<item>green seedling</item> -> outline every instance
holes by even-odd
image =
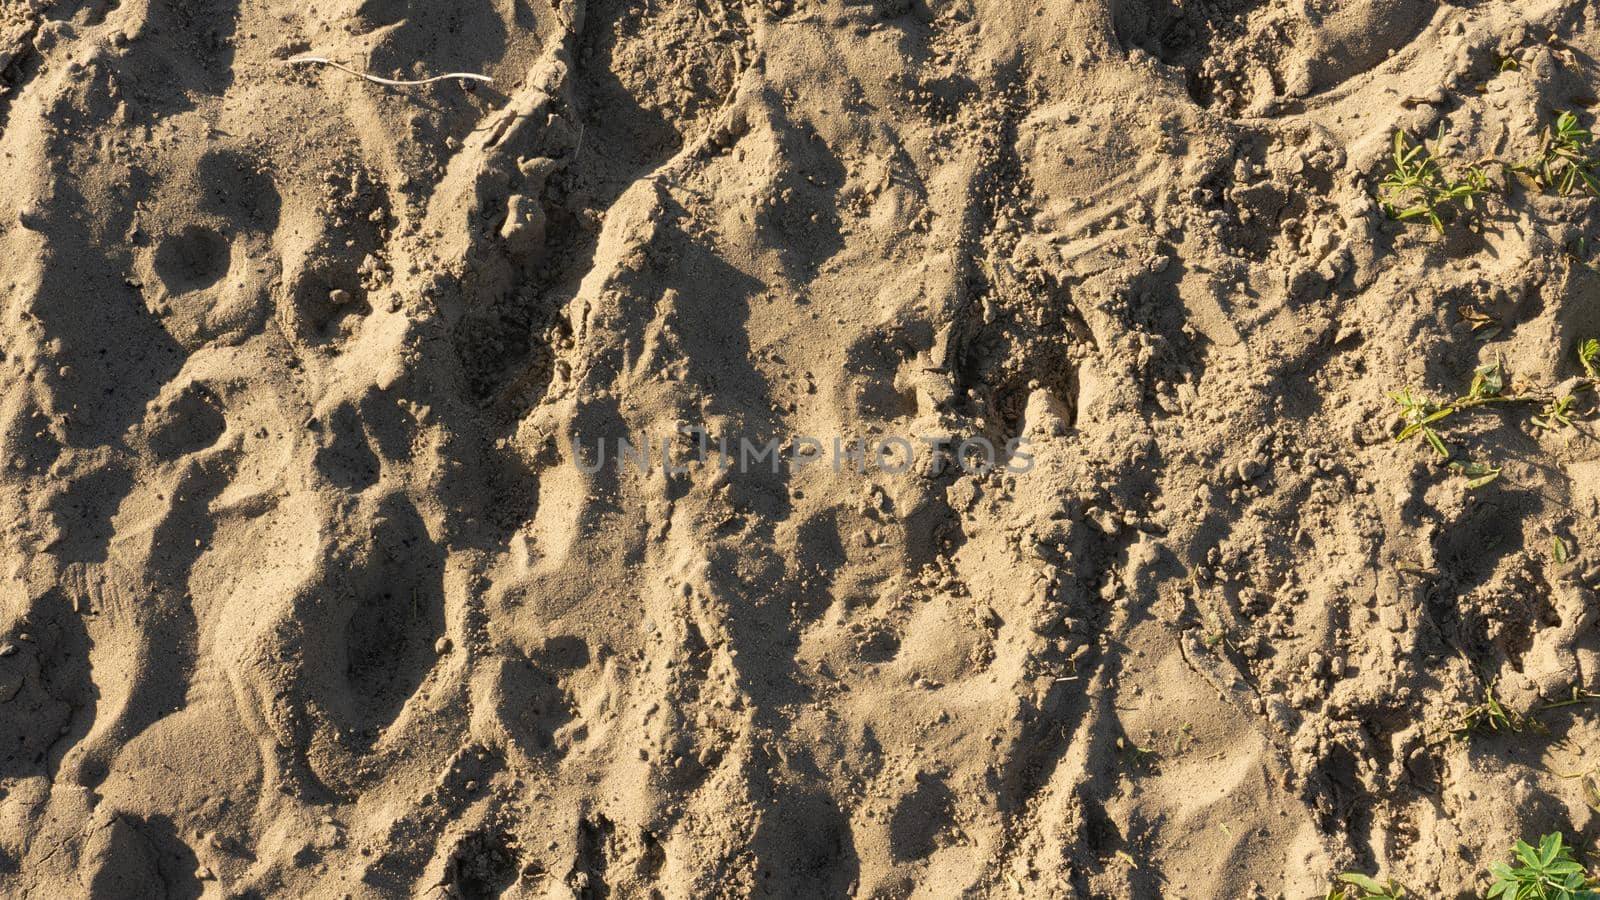
[[[1542,710],[1551,710],[1580,705],[1585,705],[1600,698],[1600,693],[1591,692],[1574,685],[1569,696],[1558,701],[1554,701],[1541,707]]]
[[[1215,651],[1219,645],[1232,646],[1228,642],[1227,626],[1214,609],[1206,608],[1202,612],[1203,622],[1203,629],[1201,633],[1201,643],[1207,651]]]
[[[1551,555],[1554,562],[1558,564],[1564,564],[1570,560],[1570,551],[1565,541],[1559,536],[1552,536],[1552,540]]]
[[[1117,749],[1130,769],[1147,773],[1153,771],[1159,758],[1158,752],[1153,749],[1139,746],[1122,738],[1117,738]]]
[[[1452,460],[1452,453],[1439,430],[1439,424],[1448,417],[1467,410],[1495,404],[1540,403],[1540,412],[1531,417],[1532,425],[1549,430],[1576,426],[1576,391],[1600,389],[1600,340],[1588,339],[1579,346],[1577,356],[1587,376],[1566,383],[1569,390],[1558,396],[1552,391],[1524,388],[1508,393],[1506,376],[1499,361],[1478,368],[1466,393],[1450,401],[1439,403],[1420,395],[1408,387],[1388,395],[1400,406],[1401,430],[1393,437],[1398,443],[1419,436],[1440,459],[1468,479],[1468,488],[1480,487],[1496,479],[1502,470],[1489,463]],[[1472,322],[1467,309],[1463,308],[1462,315]]]
[[[1449,464],[1452,469],[1467,479],[1465,486],[1468,490],[1474,490],[1495,481],[1501,475],[1502,469],[1491,464],[1475,461],[1453,461]]]
[[[1326,900],[1403,900],[1409,896],[1404,888],[1391,879],[1381,883],[1371,877],[1357,873],[1345,873],[1338,876],[1338,880],[1344,884],[1333,888],[1328,892]]]
[[[1486,895],[1486,900],[1600,900],[1600,883],[1591,878],[1583,866],[1574,859],[1571,848],[1565,846],[1560,832],[1544,835],[1537,848],[1519,839],[1512,850],[1513,864],[1495,863],[1489,868],[1494,881]]]
[[[1572,418],[1575,399],[1574,395],[1568,394],[1558,399],[1553,399],[1546,404],[1541,414],[1531,417],[1532,423],[1538,427],[1551,430],[1556,430],[1566,427],[1573,427],[1574,423]]]
[[[1600,364],[1600,340],[1592,338],[1583,342],[1578,349],[1579,361],[1590,379],[1600,379],[1600,373],[1597,373],[1597,364]]]
[[[1466,167],[1459,181],[1449,178],[1425,142],[1412,143],[1405,131],[1397,130],[1393,138],[1391,170],[1378,185],[1377,200],[1385,215],[1397,221],[1424,219],[1443,234],[1445,216],[1453,214],[1453,207],[1458,205],[1469,211],[1476,210],[1479,198],[1489,190],[1488,174],[1477,165]]]
[[[1505,380],[1501,364],[1497,362],[1477,368],[1467,393],[1444,404],[1438,404],[1414,394],[1409,387],[1389,395],[1401,408],[1401,415],[1404,425],[1395,438],[1398,443],[1419,436],[1445,461],[1452,456],[1434,425],[1448,417],[1462,411],[1482,406],[1525,399],[1504,394]],[[1478,473],[1475,477],[1486,475],[1486,471]]]
[[[1503,705],[1496,695],[1493,681],[1484,685],[1483,701],[1462,713],[1458,725],[1452,732],[1458,738],[1467,739],[1475,735],[1506,733],[1521,733],[1528,730],[1543,732],[1544,728],[1536,721]]]
[[[1570,392],[1559,396],[1552,395],[1547,398],[1541,413],[1531,418],[1532,424],[1543,429],[1554,430],[1575,426],[1576,414],[1576,394]],[[1575,390],[1587,389],[1592,390],[1600,385],[1600,340],[1590,338],[1579,344],[1576,354],[1586,376],[1573,386]]]
[[[1591,259],[1588,237],[1579,236],[1569,241],[1565,249],[1566,256],[1574,263],[1592,271],[1600,271]]]
[[[1568,196],[1581,185],[1596,195],[1600,195],[1600,177],[1595,172],[1600,163],[1589,155],[1594,135],[1579,124],[1576,116],[1570,112],[1561,112],[1553,127],[1547,125],[1541,132],[1540,150],[1534,158],[1523,164],[1509,167],[1514,171],[1526,176],[1542,189],[1555,190],[1562,196]]]
[[[1181,725],[1179,733],[1175,741],[1175,748],[1174,753],[1181,756],[1195,740],[1192,724],[1186,722]]]
[[[1394,438],[1398,442],[1420,435],[1442,459],[1448,459],[1451,454],[1432,425],[1452,414],[1455,410],[1448,405],[1440,406],[1417,396],[1407,387],[1398,392],[1391,393],[1390,397],[1401,406],[1401,415],[1405,426]]]
[[[1497,359],[1495,363],[1483,366],[1476,369],[1467,395],[1457,402],[1458,408],[1464,408],[1469,405],[1506,400],[1502,395],[1504,388],[1504,375],[1501,363]]]

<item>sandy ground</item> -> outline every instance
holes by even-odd
[[[1460,414],[1438,426],[1453,460],[1500,468],[1480,487],[1399,431],[1392,390],[1452,397],[1498,360],[1509,393],[1573,383],[1579,341],[1600,335],[1597,202],[1494,169],[1489,197],[1443,227],[1388,221],[1373,198],[1397,128],[1428,137],[1446,164],[1532,156],[1557,113],[1600,103],[1600,12],[1582,0],[751,0],[0,0],[0,894],[11,897],[798,897],[1320,898],[1339,871],[1392,875],[1421,897],[1478,897],[1512,840],[1560,830],[1582,848],[1600,831],[1596,810],[1600,473],[1591,394],[1580,390],[1571,426],[1538,429],[1518,403]],[[968,473],[918,444],[912,469],[580,466],[570,442],[669,436],[682,426],[759,440],[952,436],[1027,442],[1030,470]],[[472,71],[494,79],[395,89],[291,59],[307,53],[399,79]],[[1517,729],[1452,734],[1491,688]]]

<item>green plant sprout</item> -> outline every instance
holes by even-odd
[[[1525,162],[1515,163],[1491,157],[1461,167],[1457,178],[1450,177],[1425,139],[1414,143],[1407,131],[1397,128],[1392,139],[1390,170],[1378,184],[1376,199],[1385,216],[1397,221],[1424,219],[1437,231],[1443,234],[1446,220],[1460,208],[1473,213],[1491,186],[1487,166],[1498,165],[1502,171],[1520,175],[1538,188],[1569,196],[1582,187],[1600,197],[1600,160],[1593,156],[1594,134],[1582,126],[1574,112],[1559,112],[1553,124],[1541,128],[1539,150]],[[1442,124],[1434,142],[1435,146],[1445,134]],[[1581,255],[1568,248],[1568,254],[1578,259]],[[1514,59],[1508,58],[1501,63],[1514,65]]]
[[[1395,436],[1395,441],[1403,441],[1420,434],[1442,459],[1451,455],[1432,424],[1445,418],[1455,411],[1448,406],[1439,406],[1417,397],[1408,386],[1400,391],[1391,393],[1390,397],[1402,407],[1402,419],[1406,423],[1400,433]]]
[[[1444,404],[1436,404],[1413,393],[1409,387],[1389,395],[1400,406],[1404,427],[1395,437],[1395,441],[1401,442],[1420,435],[1444,461],[1452,455],[1433,425],[1458,412],[1493,404],[1526,401],[1526,397],[1504,394],[1504,376],[1501,363],[1497,361],[1476,369],[1467,393]]]
[[[1474,490],[1484,486],[1494,481],[1501,475],[1502,469],[1491,464],[1475,461],[1452,461],[1449,467],[1467,479],[1465,486],[1468,490]]]
[[[1535,720],[1508,708],[1499,700],[1495,692],[1494,682],[1485,683],[1482,702],[1470,708],[1461,714],[1458,725],[1450,732],[1458,738],[1467,739],[1477,734],[1520,733],[1530,729],[1543,734],[1546,729]]]
[[[1571,848],[1565,846],[1560,832],[1544,835],[1537,849],[1519,838],[1513,849],[1513,865],[1498,862],[1491,865],[1490,871],[1495,880],[1486,895],[1486,900],[1600,900],[1600,894],[1594,890],[1600,885],[1573,856]]]
[[[1337,878],[1343,885],[1334,887],[1328,892],[1326,900],[1404,900],[1408,895],[1404,888],[1391,879],[1381,883],[1371,877],[1357,873],[1343,873]]]
[[[1576,116],[1570,112],[1561,112],[1553,127],[1547,126],[1542,130],[1539,153],[1527,162],[1507,167],[1529,178],[1540,188],[1548,190],[1553,189],[1563,196],[1568,196],[1581,184],[1594,194],[1600,195],[1600,180],[1595,171],[1600,162],[1589,155],[1594,135],[1579,124]]]
[[[1579,705],[1585,705],[1600,698],[1600,693],[1589,692],[1574,684],[1569,697],[1543,705],[1540,710],[1552,710]]]
[[[1479,197],[1487,192],[1489,185],[1488,175],[1478,164],[1466,167],[1460,180],[1449,179],[1425,141],[1412,144],[1405,130],[1397,130],[1393,137],[1391,170],[1378,185],[1377,199],[1381,209],[1391,220],[1402,221],[1424,218],[1440,233],[1444,232],[1444,215],[1456,203],[1470,211],[1476,210]]]
[[[1551,556],[1554,562],[1558,564],[1564,564],[1570,560],[1570,551],[1565,541],[1559,536],[1552,536]]]
[[[1587,237],[1579,236],[1569,241],[1564,254],[1574,263],[1592,271],[1600,271],[1591,260],[1589,250],[1589,243]]]
[[[1159,759],[1159,755],[1157,751],[1151,748],[1142,747],[1118,737],[1117,744],[1117,749],[1131,770],[1148,773],[1153,771]]]
[[[1568,394],[1560,398],[1550,400],[1545,406],[1540,415],[1531,417],[1531,421],[1535,426],[1550,430],[1557,430],[1564,427],[1573,427],[1572,408],[1576,398],[1572,395]]]
[[[1401,429],[1393,438],[1397,443],[1418,437],[1431,448],[1439,459],[1469,479],[1468,488],[1480,487],[1499,477],[1500,469],[1488,463],[1455,460],[1439,429],[1439,423],[1460,412],[1496,404],[1519,403],[1541,404],[1539,412],[1531,417],[1531,423],[1538,428],[1553,430],[1575,426],[1577,391],[1600,389],[1600,339],[1591,338],[1578,345],[1577,356],[1586,376],[1563,383],[1564,393],[1558,396],[1551,391],[1525,388],[1515,392],[1507,392],[1506,378],[1501,361],[1477,367],[1467,393],[1446,402],[1436,402],[1407,387],[1387,395],[1400,407]]]

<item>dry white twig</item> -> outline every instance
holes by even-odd
[[[374,83],[397,87],[423,86],[445,80],[460,79],[492,83],[492,78],[480,74],[468,73],[449,73],[419,80],[397,80],[380,77],[359,71],[327,58],[306,56],[285,60],[284,65],[307,64],[327,65]]]

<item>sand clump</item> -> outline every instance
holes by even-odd
[[[1498,361],[1512,390],[1581,376],[1574,348],[1600,332],[1593,195],[1556,195],[1496,169],[1492,197],[1440,230],[1388,220],[1373,198],[1396,128],[1429,137],[1448,160],[1526,159],[1559,110],[1593,121],[1600,20],[1580,1],[745,2],[29,0],[0,5],[0,894],[22,897],[1322,897],[1336,872],[1383,872],[1428,897],[1476,896],[1513,839],[1560,830],[1584,847],[1595,836],[1593,707],[1548,705],[1597,690],[1600,476],[1590,426],[1540,430],[1514,409],[1452,419],[1452,447],[1502,474],[1475,490],[1418,442],[1396,443],[1395,390],[1450,396]],[[684,428],[751,439],[949,437],[1028,442],[1028,471],[969,473],[918,445],[909,470],[576,466],[569,438],[678,437]],[[1486,691],[1548,731],[1449,734]],[[308,54],[402,81],[468,71],[494,80],[392,89],[293,59]]]

